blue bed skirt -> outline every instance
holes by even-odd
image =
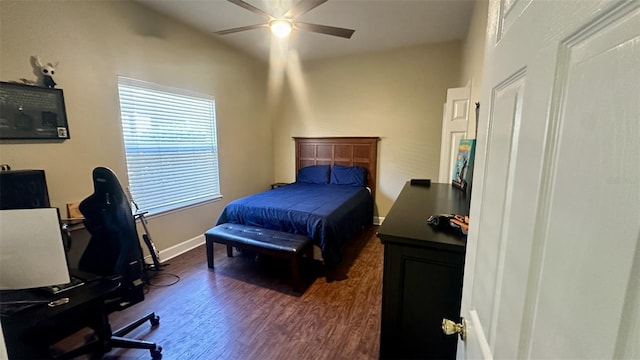
[[[232,201],[225,207],[216,224],[229,223],[235,223],[262,227],[275,230],[305,235],[311,238],[315,244],[321,248],[324,261],[328,264],[335,264],[342,259],[341,249],[344,244],[360,232],[363,226],[371,224],[373,219],[373,205],[368,188],[343,185],[323,184],[295,183]]]

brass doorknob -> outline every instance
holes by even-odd
[[[461,323],[455,323],[455,322],[445,318],[443,318],[442,325],[442,329],[444,334],[448,335],[459,334],[462,341],[466,341],[466,331],[467,333],[466,324],[466,320],[461,316]]]

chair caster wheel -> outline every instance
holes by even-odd
[[[150,350],[150,353],[153,360],[157,360],[162,359],[162,347],[160,346],[159,345],[156,349],[152,350]]]
[[[150,322],[153,327],[154,326],[158,326],[160,322],[160,318],[159,316],[155,316],[150,319]]]

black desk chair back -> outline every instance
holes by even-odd
[[[104,276],[119,275],[122,279],[122,296],[128,297],[133,304],[144,300],[143,283],[142,279],[144,270],[143,255],[141,248],[134,218],[130,204],[115,174],[109,168],[99,167],[93,170],[94,193],[80,203],[79,210],[85,216],[84,225],[91,235],[91,239],[80,259],[78,266],[80,270]]]
[[[84,225],[92,236],[79,262],[79,270],[107,277],[116,277],[121,284],[116,297],[107,300],[104,318],[108,325],[108,313],[121,310],[142,301],[144,297],[144,260],[130,203],[113,171],[103,167],[98,167],[93,170],[94,193],[80,203],[79,209],[85,218]],[[114,347],[148,349],[154,359],[161,358],[162,348],[151,342],[121,337],[149,320],[153,326],[159,325],[159,318],[153,312],[146,316],[110,334],[105,338],[75,350],[65,356],[70,358],[86,352],[108,352]]]

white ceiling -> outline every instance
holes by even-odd
[[[290,47],[296,49],[301,60],[308,60],[343,56],[351,54],[396,48],[406,46],[462,39],[466,37],[474,4],[473,0],[328,0],[297,19],[303,22],[355,29],[354,35],[349,39],[297,30],[291,34]],[[136,0],[146,5],[179,20],[192,25],[234,46],[265,60],[269,58],[270,32],[266,27],[225,35],[212,34],[216,31],[243,26],[263,23],[264,19],[258,15],[225,0]],[[252,5],[270,14],[283,13],[290,8],[291,0],[244,0]]]

